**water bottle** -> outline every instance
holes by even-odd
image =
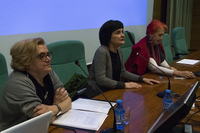
[[[124,129],[124,126],[126,125],[124,125],[125,111],[122,105],[122,101],[123,100],[119,99],[116,101],[117,103],[115,110],[116,120],[117,129],[121,129],[120,130]]]
[[[163,111],[167,110],[173,103],[172,95],[171,94],[171,90],[166,90],[165,93],[165,95],[163,99]]]

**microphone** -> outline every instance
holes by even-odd
[[[182,55],[188,55],[187,52],[180,49],[176,47],[175,48],[172,44],[172,47],[181,51],[184,52]],[[193,72],[194,75],[200,77],[200,71],[195,71],[197,72]],[[191,56],[198,60],[200,60],[200,58],[196,56],[192,55],[189,56]]]
[[[152,65],[157,69],[163,73],[168,79],[168,89],[171,90],[170,80],[168,75],[163,71],[156,66],[152,63],[147,60],[146,58],[139,54],[139,52],[136,52],[136,55],[138,55],[144,59],[144,60],[148,62]],[[158,92],[157,95],[158,97],[163,98],[164,98],[165,94],[165,91],[160,91],[162,92]],[[172,96],[175,97],[180,97],[180,95],[172,91],[171,92]]]
[[[101,131],[100,133],[125,133],[121,130],[117,129],[116,123],[116,119],[115,112],[114,108],[111,103],[106,97],[100,89],[96,84],[84,70],[81,66],[78,60],[76,60],[75,63],[77,65],[81,68],[84,73],[85,73],[92,83],[104,97],[106,100],[110,105],[114,113],[114,117],[113,128],[108,128]]]

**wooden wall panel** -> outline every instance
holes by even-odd
[[[153,19],[155,19],[159,20],[164,23],[166,24],[166,18],[167,4],[167,0],[154,0],[153,15]]]
[[[199,8],[200,4],[200,0],[193,0],[193,9],[192,18],[191,22],[192,20],[191,32],[190,49],[196,49],[196,50],[200,49],[200,6]],[[159,20],[164,23],[166,23],[166,17],[167,0],[154,0],[153,15],[153,19],[155,19]]]
[[[192,20],[191,33],[190,48],[191,49],[200,49],[200,6],[199,8],[200,4],[200,0],[193,0],[193,7]]]
[[[153,19],[161,20],[161,10],[162,4],[162,0],[154,0],[153,14]]]

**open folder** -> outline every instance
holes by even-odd
[[[92,130],[98,131],[101,126],[105,120],[108,112],[111,107],[109,103],[105,101],[94,100],[92,99],[86,99],[80,98],[75,101],[72,102],[72,109],[58,117],[57,118],[53,123],[54,125],[58,125],[77,128],[83,129]],[[116,103],[112,103],[113,107]]]

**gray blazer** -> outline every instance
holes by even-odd
[[[2,96],[0,100],[0,131],[20,123],[32,117],[32,112],[34,108],[42,103],[41,99],[37,96],[36,91],[36,89],[33,83],[29,77],[23,73],[19,71],[13,71],[8,78],[3,91]],[[54,71],[51,71],[49,74],[53,84],[54,88],[55,92],[59,86],[63,85]]]
[[[125,84],[126,83],[114,80],[113,81],[112,72],[112,68],[113,68],[110,54],[109,50],[107,46],[101,45],[96,51],[94,56],[93,61],[91,66],[89,75],[92,80],[98,85],[103,92],[104,92],[110,89],[121,89],[125,88]],[[143,77],[140,76],[129,72],[125,69],[123,61],[123,55],[122,51],[119,46],[118,50],[121,62],[121,78],[122,78],[133,81],[138,81],[143,82]],[[89,88],[96,89],[89,79],[88,78],[87,84]],[[99,95],[99,91],[95,91],[98,93]]]

